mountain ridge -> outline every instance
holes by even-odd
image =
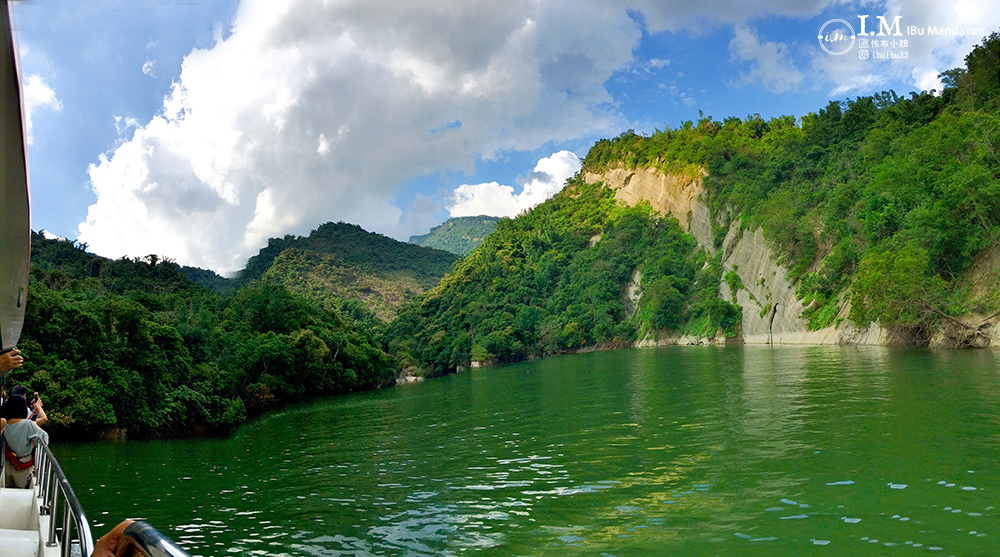
[[[431,228],[429,233],[422,235],[414,235],[409,238],[409,243],[445,250],[464,257],[470,254],[495,228],[497,223],[502,218],[485,215],[477,216],[452,217],[440,225]]]

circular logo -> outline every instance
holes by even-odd
[[[832,19],[824,23],[820,30],[818,36],[819,43],[822,49],[826,52],[833,55],[841,55],[846,53],[852,48],[856,38],[853,28],[847,21],[840,19]]]

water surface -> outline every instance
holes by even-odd
[[[228,439],[57,445],[55,451],[100,534],[126,516],[147,519],[196,555],[455,555],[482,550],[491,555],[908,555],[925,551],[943,555],[996,554],[999,550],[1000,367],[995,351],[946,352],[865,347],[670,347],[593,353],[477,370],[426,382],[288,407],[244,426]]]

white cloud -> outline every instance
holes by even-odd
[[[28,77],[23,87],[25,114],[26,121],[25,124],[28,144],[33,144],[32,125],[32,116],[38,108],[48,108],[57,111],[62,110],[62,105],[55,93],[42,77],[34,73]]]
[[[942,2],[930,0],[888,0],[886,10],[889,14],[901,16],[901,25],[905,27],[913,25],[925,31],[928,26],[947,28],[977,29],[981,28],[987,34],[1000,27],[1000,5],[996,2],[986,2],[963,0],[951,2]],[[985,37],[977,33],[967,35],[935,36],[928,35],[909,37],[909,67],[934,68],[938,73],[956,67],[964,66],[964,57]],[[919,80],[922,76],[914,75]]]
[[[604,85],[616,71],[629,67],[644,30],[652,33],[724,24],[739,26],[733,54],[750,65],[746,78],[778,92],[801,81],[782,43],[762,42],[744,26],[747,20],[773,15],[812,17],[838,0],[709,0],[701,3],[653,0],[507,0],[500,2],[349,0],[320,2],[301,0],[242,0],[230,29],[215,28],[213,47],[193,50],[185,59],[159,114],[139,126],[123,125],[119,144],[88,169],[96,198],[79,230],[79,239],[103,256],[162,254],[183,263],[228,272],[238,269],[271,235],[304,234],[321,222],[344,220],[403,239],[430,211],[411,207],[405,215],[398,205],[400,185],[439,170],[472,171],[477,158],[492,159],[507,151],[533,151],[547,144],[599,134],[617,135],[627,124]],[[521,194],[502,184],[468,185],[454,203],[455,212],[487,199],[515,211],[552,183],[527,181]],[[636,67],[653,71],[668,67],[666,56]],[[678,92],[677,103],[695,104],[689,94]],[[145,71],[164,71],[149,63]]]
[[[137,128],[140,124],[137,118],[131,117],[116,116],[114,120],[116,131],[119,136],[124,136],[128,130]]]
[[[942,85],[937,75],[949,69],[964,66],[964,58],[984,36],[1000,27],[1000,3],[963,0],[952,2],[941,2],[933,0],[888,0],[883,10],[870,9],[867,31],[875,32],[880,29],[876,11],[882,11],[888,25],[892,24],[896,16],[900,17],[900,38],[907,41],[906,53],[908,58],[884,61],[859,59],[857,46],[845,55],[832,56],[816,48],[813,54],[812,67],[817,82],[832,84],[830,94],[836,98],[847,94],[870,92],[895,79],[910,84],[914,90],[941,90]],[[984,34],[932,35],[927,34],[928,26],[965,29],[981,29]],[[860,27],[855,15],[844,15],[860,32]],[[924,34],[911,34],[907,31],[912,25]]]
[[[929,91],[934,90],[940,92],[943,88],[943,83],[939,76],[941,72],[937,70],[929,68],[918,67],[912,70],[912,75],[913,81],[919,91]]]
[[[533,150],[546,143],[598,133],[617,133],[622,118],[607,108],[611,99],[603,84],[631,59],[641,33],[624,9],[598,1],[464,3],[361,1],[316,4],[300,1],[243,0],[230,33],[217,33],[215,46],[190,52],[160,113],[90,167],[90,181],[98,199],[79,228],[79,240],[105,256],[164,254],[181,263],[228,272],[238,269],[271,235],[304,234],[321,222],[343,219],[373,230],[404,238],[416,225],[398,222],[403,212],[395,206],[399,184],[444,168],[471,171],[477,155],[489,159],[506,150]]]
[[[540,160],[525,181],[521,192],[515,195],[513,187],[494,182],[460,186],[454,190],[452,199],[447,208],[451,217],[486,215],[492,216],[513,217],[523,211],[531,208],[551,197],[563,188],[567,179],[579,172],[582,162],[573,152],[561,151]]]
[[[753,31],[745,27],[736,27],[734,36],[729,45],[730,52],[733,59],[749,63],[750,69],[740,77],[744,83],[760,83],[766,89],[775,93],[780,93],[796,87],[803,80],[803,75],[796,67],[785,44],[778,42],[767,42],[761,43]]]
[[[639,61],[629,65],[627,70],[634,74],[652,74],[670,65],[671,60],[666,58],[652,58],[648,60]]]

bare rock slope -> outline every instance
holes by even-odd
[[[748,344],[870,344],[883,345],[890,342],[885,330],[876,326],[859,331],[843,319],[838,319],[840,327],[831,326],[817,331],[809,331],[806,320],[799,317],[805,308],[796,296],[794,287],[787,278],[788,269],[778,264],[776,255],[765,239],[761,229],[742,230],[738,221],[731,224],[721,247],[725,271],[736,271],[743,285],[735,294],[724,280],[720,286],[720,293],[725,299],[736,302],[743,308],[742,341]],[[602,174],[588,173],[583,177],[588,183],[601,182],[616,191],[616,199],[629,204],[648,201],[658,212],[675,217],[683,230],[694,236],[700,246],[711,253],[716,251],[713,240],[710,211],[702,199],[704,171],[693,177],[667,174],[654,169],[628,170],[617,167]],[[669,343],[701,342],[705,340],[686,337],[663,339]],[[841,309],[840,317],[846,317],[849,307]],[[646,339],[639,344],[650,345],[650,340]]]

